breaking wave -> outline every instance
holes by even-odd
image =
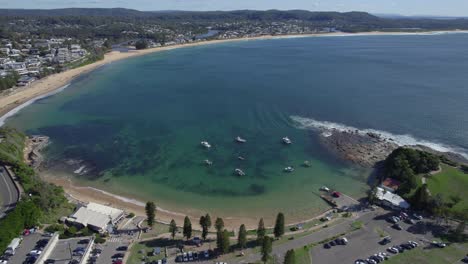
[[[7,119],[15,115],[23,109],[37,101],[48,97],[58,93],[62,91],[67,88],[70,84],[66,84],[68,85],[63,86],[60,88],[45,94],[36,97],[29,100],[24,103],[19,105],[0,117],[0,127],[2,127]]]
[[[317,130],[321,132],[322,136],[326,137],[331,135],[333,131],[338,131],[342,132],[351,131],[364,135],[368,133],[373,133],[378,135],[384,139],[390,140],[400,146],[410,146],[419,145],[427,147],[440,152],[450,152],[459,154],[468,159],[468,154],[459,148],[440,143],[415,138],[414,136],[407,134],[401,135],[389,133],[391,132],[372,129],[361,129],[343,124],[326,121],[321,121],[310,118],[308,118],[297,116],[290,116],[297,128]]]

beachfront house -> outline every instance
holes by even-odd
[[[389,207],[396,210],[407,209],[410,207],[410,204],[401,197],[400,196],[380,187],[377,187],[376,190],[376,195],[375,195],[380,204],[383,206]]]
[[[109,230],[108,226],[113,226],[117,224],[124,216],[124,211],[111,207],[91,202],[86,205],[81,207],[72,215],[66,219],[66,222],[76,225],[80,227],[86,227],[100,233],[103,233]]]

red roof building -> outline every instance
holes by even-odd
[[[381,187],[387,190],[387,191],[394,192],[400,187],[401,183],[401,182],[392,178],[387,178],[382,182]]]

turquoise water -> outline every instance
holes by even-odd
[[[320,145],[314,127],[318,121],[328,121],[320,124],[335,127],[348,126],[385,131],[404,143],[419,142],[440,148],[464,152],[468,147],[467,120],[468,47],[468,34],[431,36],[374,36],[307,38],[237,42],[179,49],[113,63],[77,79],[63,92],[38,101],[8,120],[7,124],[27,131],[51,136],[52,143],[47,154],[51,161],[80,160],[92,171],[87,175],[75,175],[80,182],[143,200],[152,199],[161,207],[192,212],[208,211],[231,216],[270,216],[281,210],[296,218],[308,217],[327,207],[318,196],[318,187],[326,185],[357,197],[364,195],[369,171],[354,168],[331,157]],[[280,143],[283,136],[291,137],[293,144],[288,146]],[[247,139],[248,143],[238,144],[233,141],[237,135]],[[199,145],[202,140],[208,140],[213,148],[205,149]],[[242,168],[247,174],[241,177],[234,174],[234,168]],[[282,172],[285,166],[295,166],[294,173]],[[300,166],[306,159],[313,165],[309,168]],[[206,158],[214,162],[212,166],[203,165]],[[292,116],[300,116],[302,123],[298,123]],[[246,159],[238,160],[239,154]]]

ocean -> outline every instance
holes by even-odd
[[[50,164],[67,164],[67,166],[48,166],[49,173],[74,175],[76,182],[144,201],[153,200],[162,208],[193,213],[211,212],[216,215],[238,217],[271,217],[281,210],[293,219],[306,219],[326,209],[327,205],[320,199],[318,189],[325,185],[357,198],[365,196],[370,170],[353,166],[334,157],[320,144],[318,128],[357,129],[376,132],[393,139],[400,144],[423,144],[442,151],[453,151],[466,156],[468,152],[468,47],[468,34],[442,34],[438,35],[408,35],[293,38],[234,42],[177,49],[112,63],[76,79],[63,91],[38,100],[6,119],[6,124],[33,134],[49,135],[52,142],[46,153]],[[233,140],[237,135],[248,141],[241,145]],[[281,139],[287,135],[292,141],[291,145],[282,144]],[[199,143],[206,140],[213,146],[209,149],[203,148]],[[291,174],[283,171],[288,165],[296,168]],[[240,177],[233,172],[237,167],[246,174]],[[300,166],[309,160],[311,167]],[[204,160],[209,160],[214,164],[207,166]]]

